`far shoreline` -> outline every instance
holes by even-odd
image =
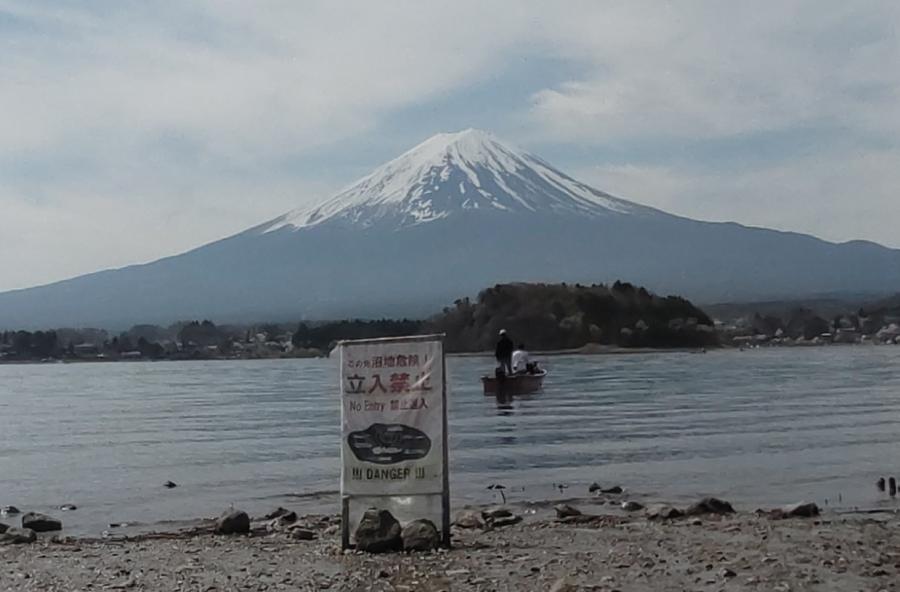
[[[824,343],[823,344],[767,345],[744,347],[725,345],[706,347],[676,347],[670,348],[648,347],[630,347],[590,344],[575,349],[529,350],[530,355],[544,357],[581,356],[589,357],[604,356],[640,355],[675,353],[690,354],[701,354],[716,352],[752,351],[774,349],[819,349],[837,347],[842,349],[857,348],[882,348],[888,344]],[[215,357],[139,358],[118,359],[114,358],[83,358],[36,360],[12,360],[0,359],[0,366],[30,365],[78,364],[134,363],[187,362],[226,362],[329,359],[328,353],[321,355],[294,355],[263,357]],[[447,358],[493,358],[493,353],[489,351],[478,351],[474,352],[446,352]]]

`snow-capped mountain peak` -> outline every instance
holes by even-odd
[[[484,130],[468,129],[460,132],[437,134],[359,180],[322,203],[292,211],[263,226],[260,230],[267,232],[285,227],[303,228],[338,221],[366,227],[385,220],[399,227],[420,224],[446,218],[467,210],[482,210],[513,213],[551,213],[594,217],[630,213],[643,208],[627,201],[621,200],[576,181],[535,156],[511,147]]]

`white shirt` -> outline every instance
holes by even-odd
[[[526,367],[529,362],[529,355],[527,351],[523,350],[517,349],[512,354],[511,362],[513,371],[522,371],[526,370]]]

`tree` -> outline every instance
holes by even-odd
[[[31,334],[26,331],[17,331],[12,339],[13,350],[15,351],[16,355],[23,358],[28,358],[31,354]]]
[[[309,347],[310,329],[308,325],[302,322],[298,324],[297,330],[292,334],[292,343],[294,347],[299,348]]]
[[[56,353],[57,343],[57,334],[53,331],[37,331],[32,335],[31,344],[31,352],[32,356],[40,358],[46,358],[51,357]]]
[[[264,334],[267,341],[274,341],[281,335],[282,331],[280,327],[275,324],[263,324],[260,328],[260,332]]]
[[[203,346],[218,345],[222,338],[222,334],[213,322],[205,320],[201,322],[192,321],[182,326],[178,333],[178,339],[182,344],[183,347],[193,344],[197,346]]]

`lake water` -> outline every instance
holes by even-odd
[[[808,499],[830,507],[871,507],[893,504],[873,486],[878,476],[900,475],[900,347],[847,347],[712,352],[554,357],[542,360],[550,372],[543,393],[504,405],[483,395],[477,377],[493,367],[491,359],[449,358],[452,494],[456,503],[488,503],[496,499],[486,485],[503,483],[512,501],[581,496],[592,481],[675,500],[711,493],[747,508]],[[61,516],[69,532],[98,534],[111,522],[182,520],[215,515],[232,504],[258,514],[282,504],[303,511],[338,512],[339,422],[336,362],[327,360],[275,360],[267,361],[21,365],[0,365],[0,503]],[[55,508],[64,503],[77,504],[78,511],[63,513]],[[180,485],[172,490],[161,487],[167,479]]]

